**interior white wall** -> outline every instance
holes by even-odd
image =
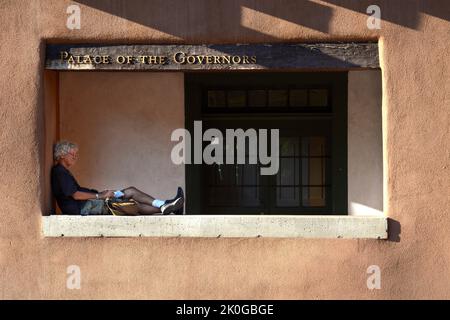
[[[98,189],[117,189],[129,186],[134,186],[156,197],[164,199],[174,197],[178,186],[184,186],[184,166],[173,164],[170,157],[173,144],[171,137],[172,131],[178,128],[184,128],[184,79],[182,73],[118,72],[65,72],[60,74],[60,122],[61,138],[76,142],[79,146],[79,160],[72,171],[81,185]]]
[[[381,71],[366,70],[368,71],[350,71],[348,75],[348,205],[349,215],[383,215],[383,159],[382,136],[382,86]]]

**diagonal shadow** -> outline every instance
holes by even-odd
[[[333,9],[327,6],[322,5],[318,3],[307,1],[277,0],[279,1],[258,1],[242,0],[239,5],[244,8],[249,8],[255,11],[302,26],[319,31],[323,33],[328,33],[329,29],[329,23],[332,17]]]
[[[179,38],[186,42],[201,41],[206,43],[212,38],[221,43],[240,42],[250,40],[254,42],[263,42],[267,41],[280,42],[282,38],[256,30],[249,26],[244,25],[242,20],[244,11],[255,11],[256,19],[252,18],[253,22],[268,29],[278,19],[309,28],[327,34],[334,9],[326,5],[309,1],[277,0],[220,0],[215,1],[205,0],[180,1],[174,0],[154,0],[150,1],[140,0],[76,0],[78,3],[160,31]],[[323,0],[324,2],[365,15],[368,6],[375,4],[380,6],[382,20],[413,29],[419,29],[421,14],[427,14],[450,22],[450,1],[444,0],[406,0],[384,1],[364,0]]]
[[[76,0],[81,4],[126,20],[131,21],[179,38],[182,42],[192,44],[198,43],[207,44],[213,39],[215,43],[221,43],[221,47],[213,48],[229,54],[236,53],[236,46],[227,48],[226,44],[246,43],[287,42],[284,38],[273,35],[270,31],[271,24],[276,24],[279,20],[297,25],[301,25],[324,33],[328,33],[333,11],[329,6],[309,1],[277,0],[220,0],[215,1],[205,0],[180,1],[174,0],[132,0],[128,1],[118,0]],[[313,68],[317,67],[314,63],[320,62],[319,67],[333,66],[337,65],[343,68],[350,68],[359,66],[351,63],[350,59],[337,58],[320,50],[311,51],[311,49],[297,48],[298,53],[297,57],[303,59],[309,56],[314,58],[309,65]],[[275,47],[272,52],[278,56],[283,56],[283,48]],[[263,67],[272,67],[269,61],[259,61]],[[244,54],[249,55],[254,55],[249,47]],[[251,19],[246,20],[249,14]]]
[[[273,41],[278,43],[282,38],[265,33],[260,32],[242,24],[242,10],[249,9],[263,14],[259,17],[260,22],[270,28],[270,20],[263,21],[266,16],[273,17],[310,28],[324,33],[328,32],[332,11],[330,7],[310,1],[272,0],[223,0],[219,1],[201,0],[186,1],[166,0],[154,0],[150,1],[138,0],[123,1],[117,0],[102,1],[98,0],[75,0],[79,3],[142,25],[147,26],[189,42],[202,40],[206,43],[212,38],[221,43],[246,41],[247,38],[253,42]],[[227,30],[223,28],[231,25]]]
[[[387,21],[412,29],[416,29],[420,22],[419,5],[419,1],[413,0],[406,0],[384,1],[382,3],[372,0],[362,0],[358,1],[352,0],[348,1],[342,0],[323,0],[328,3],[369,16],[366,12],[367,8],[371,5],[379,5],[381,12],[381,21]],[[409,5],[405,5],[406,2]]]
[[[322,0],[328,3],[360,13],[365,14],[367,9],[370,5],[379,5],[381,12],[381,20],[386,21],[412,29],[418,29],[420,25],[421,13],[430,15],[450,22],[450,1],[446,0],[404,0],[386,1],[362,0]]]
[[[422,11],[423,13],[448,21],[450,21],[450,1],[444,0],[428,0],[423,4]]]

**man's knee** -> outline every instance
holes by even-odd
[[[128,187],[122,190],[122,193],[123,191],[126,196],[127,196],[135,194],[135,193],[137,190],[138,189],[133,186],[129,186],[131,187]]]

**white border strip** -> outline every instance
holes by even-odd
[[[270,237],[293,238],[352,238],[387,239],[387,218],[376,216],[305,216],[283,215],[199,215],[169,216],[80,216],[55,215],[42,217],[42,232],[45,237]]]

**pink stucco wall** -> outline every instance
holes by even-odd
[[[0,164],[2,169],[0,187],[3,198],[0,214],[0,298],[7,298],[364,298],[449,298],[450,274],[449,198],[450,142],[450,72],[448,31],[450,27],[448,1],[378,1],[383,17],[381,30],[369,30],[366,25],[366,9],[373,1],[246,1],[157,1],[157,5],[137,0],[132,7],[127,2],[77,1],[41,1],[3,1],[0,6],[0,89]],[[45,42],[184,43],[246,43],[250,42],[364,40],[379,39],[383,82],[383,126],[385,186],[384,193],[385,213],[397,222],[391,230],[391,241],[362,240],[250,239],[149,238],[91,239],[42,238],[40,225],[45,203],[45,190],[44,77],[43,63]],[[66,25],[66,7],[78,2],[82,13],[81,30],[67,30]],[[82,290],[66,289],[66,267],[72,264],[80,265],[82,275]],[[382,289],[370,291],[366,288],[367,266],[379,264],[382,274]]]

